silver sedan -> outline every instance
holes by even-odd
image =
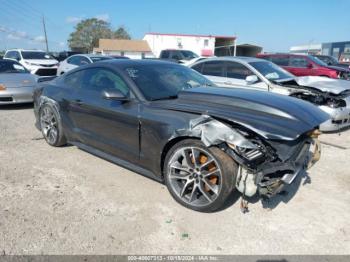
[[[20,64],[15,61],[9,60],[0,60],[0,105],[7,104],[29,103],[33,102],[33,92],[34,88],[37,83],[37,76],[33,75]]]

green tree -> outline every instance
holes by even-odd
[[[109,23],[105,21],[93,18],[83,20],[76,25],[75,31],[70,34],[68,41],[69,47],[72,49],[82,49],[87,52],[92,52],[93,48],[98,46],[99,39],[104,38],[113,38],[113,31],[112,31]]]
[[[113,38],[118,39],[131,39],[131,37],[127,30],[126,30],[124,26],[120,26],[115,32],[114,30],[113,37]]]

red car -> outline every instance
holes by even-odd
[[[342,67],[330,66],[320,60],[319,59],[309,55],[289,54],[258,54],[257,57],[268,60],[284,68],[284,69],[297,76],[323,76],[331,78],[342,79],[350,80],[350,70]]]

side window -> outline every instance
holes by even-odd
[[[18,51],[15,51],[14,54],[14,59],[19,60],[20,60],[21,57]]]
[[[90,64],[90,61],[85,57],[80,57],[80,61],[79,65],[83,65]]]
[[[287,56],[283,56],[279,57],[280,56],[277,56],[273,57],[269,60],[272,62],[280,66],[288,66],[289,64],[289,58]]]
[[[113,72],[109,70],[102,68],[92,68],[94,69],[82,70],[85,72],[84,75],[83,79],[82,88],[85,89],[93,91],[101,92],[104,90],[112,89],[116,89],[120,91],[122,94],[127,95],[129,94],[129,89],[128,85],[124,82],[120,76]]]
[[[290,62],[289,66],[294,67],[302,68],[306,68],[308,64],[308,62],[306,58],[302,57],[292,57],[294,56],[290,57]]]
[[[168,51],[162,51],[161,54],[161,58],[166,58],[164,59],[169,58],[169,56],[170,52]]]
[[[67,63],[70,64],[79,66],[80,64],[81,59],[80,58],[79,56],[74,56],[69,58],[68,57]]]
[[[65,85],[69,87],[70,88],[77,88],[77,89],[81,88],[82,79],[84,72],[85,71],[79,71],[74,73],[66,74],[64,77],[64,81]]]
[[[181,60],[182,58],[179,52],[174,51],[172,52],[171,53],[171,59],[177,60]]]
[[[210,62],[203,63],[202,72],[203,75],[207,75],[223,77],[224,76],[223,69],[223,63],[214,61],[210,61]]]
[[[240,79],[245,80],[247,76],[251,75],[255,75],[252,71],[245,66],[239,63],[233,62],[228,62],[226,68],[226,74],[228,78]]]
[[[199,63],[201,64],[198,64],[192,67],[192,69],[198,71],[196,72],[202,73],[202,71],[203,63]]]

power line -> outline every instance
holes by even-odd
[[[7,17],[8,17],[12,20],[13,17],[18,18],[18,20],[25,20],[25,25],[29,24],[34,25],[34,28],[41,32],[44,31],[45,42],[46,44],[46,48],[48,51],[48,42],[57,44],[61,45],[61,42],[52,41],[48,41],[47,36],[46,28],[46,24],[44,20],[43,12],[33,7],[26,2],[20,1],[20,3],[13,1],[0,0],[4,4],[7,9],[5,13]],[[16,37],[26,39],[33,41],[40,42],[42,41],[37,41],[37,38],[28,35],[16,30],[7,30],[8,33],[12,34]],[[67,33],[62,28],[50,20],[46,18],[44,19],[47,21],[57,29],[61,30],[62,32]],[[33,29],[33,27],[30,28]]]
[[[40,17],[36,16],[30,15],[27,13],[23,12],[23,10],[17,8],[12,5],[13,3],[12,1],[10,5],[10,2],[5,2],[7,1],[3,2],[6,8],[6,12],[3,12],[3,14],[13,20],[13,18],[18,18],[15,20],[21,20],[25,22],[27,24],[35,25],[36,26],[40,25]],[[4,8],[3,11],[5,11]]]
[[[12,34],[18,38],[19,39],[24,39],[32,41],[39,43],[45,43],[42,41],[38,41],[37,38],[27,34],[23,35],[19,34],[20,32],[21,31],[10,29],[8,28],[0,25],[0,33],[3,33]],[[60,44],[60,42],[52,41],[48,41],[49,43]]]

